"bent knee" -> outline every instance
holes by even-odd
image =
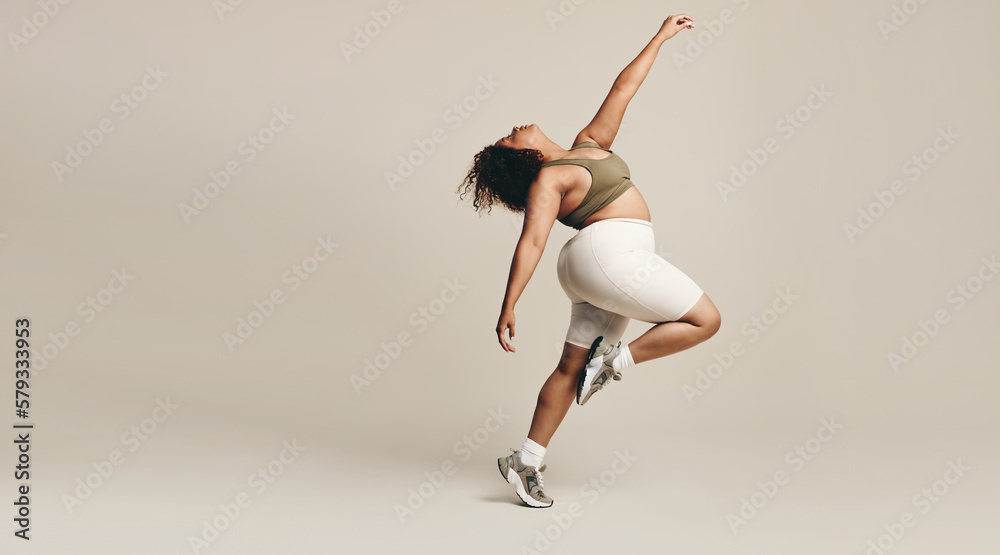
[[[707,314],[699,327],[701,327],[705,330],[706,338],[712,337],[718,332],[721,327],[722,322],[721,315],[718,310],[714,308]]]
[[[684,315],[683,320],[701,329],[705,340],[715,335],[721,327],[722,322],[721,315],[715,305],[707,295],[703,293],[702,296],[693,308],[688,313]]]

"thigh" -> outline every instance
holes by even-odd
[[[687,275],[654,252],[636,250],[621,255],[603,268],[610,286],[605,287],[604,296],[610,299],[609,309],[635,319],[651,323],[657,323],[679,320],[698,303],[704,293],[700,287]]]

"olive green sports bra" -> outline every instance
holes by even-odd
[[[600,160],[584,159],[561,159],[544,162],[541,167],[570,164],[582,166],[590,172],[592,177],[592,184],[580,205],[570,213],[559,221],[564,224],[579,230],[579,225],[594,213],[610,204],[628,189],[634,185],[630,180],[630,170],[624,161],[616,154],[609,150],[601,148],[597,143],[586,141],[573,146],[570,150],[588,146],[596,147],[612,154]]]

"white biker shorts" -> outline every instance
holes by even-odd
[[[596,338],[602,336],[614,344],[620,340],[630,319],[658,323],[678,320],[694,306],[703,294],[702,289],[690,278],[655,252],[655,243],[652,223],[643,220],[628,218],[611,218],[596,222],[578,231],[561,249],[557,263],[557,272],[560,284],[572,303],[571,319],[565,342],[589,349]]]

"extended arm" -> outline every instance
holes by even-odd
[[[591,122],[576,137],[574,144],[586,141],[594,141],[603,148],[608,149],[617,135],[627,106],[645,79],[663,43],[683,28],[693,28],[693,19],[684,14],[667,17],[657,33],[640,53],[618,76],[604,102]]]
[[[514,306],[528,283],[541,257],[552,227],[556,219],[561,199],[559,193],[552,188],[543,186],[539,183],[533,183],[529,190],[527,205],[525,210],[522,231],[514,253],[508,278],[508,282],[496,331],[501,345],[507,352],[514,352],[514,347],[504,338],[504,331],[510,329],[510,338],[514,338]]]

